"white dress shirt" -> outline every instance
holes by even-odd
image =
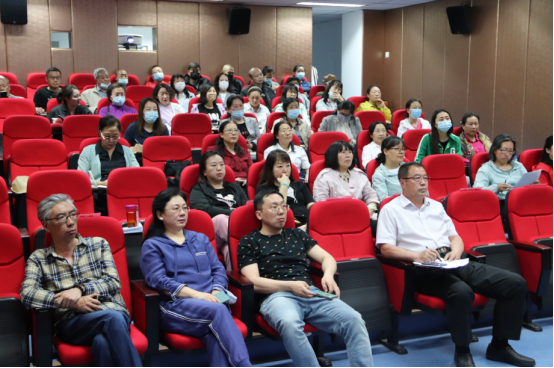
[[[371,142],[363,148],[362,155],[362,164],[364,168],[365,168],[370,161],[376,159],[378,155],[382,152],[381,147],[374,142]]]
[[[451,219],[446,213],[443,207],[439,202],[426,198],[423,206],[419,209],[408,199],[402,194],[384,206],[380,212],[379,215],[376,243],[379,248],[384,244],[390,244],[395,245],[407,250],[417,252],[424,252],[426,248],[433,249],[437,249],[441,247],[450,247],[451,243],[448,237],[458,235]]]
[[[296,166],[298,170],[304,169],[305,170],[310,167],[310,163],[307,155],[305,151],[302,147],[294,145],[294,153],[290,148],[286,151],[290,158],[292,163]],[[271,151],[278,150],[284,150],[279,143],[271,146],[267,148],[264,152],[264,161]]]

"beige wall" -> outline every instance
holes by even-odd
[[[542,147],[547,136],[552,134],[553,119],[552,86],[553,75],[552,0],[472,0],[473,14],[473,28],[470,35],[451,35],[445,8],[459,4],[459,0],[442,0],[383,12],[364,11],[364,62],[363,77],[364,89],[371,84],[381,84],[384,99],[388,100],[394,110],[403,108],[409,98],[416,97],[422,100],[424,113],[429,119],[436,108],[444,108],[450,111],[456,126],[465,112],[472,111],[481,116],[481,130],[492,138],[501,133],[514,135],[524,149]],[[383,54],[390,51],[390,57],[385,59]]]
[[[312,13],[310,8],[298,8],[253,6],[249,35],[231,35],[227,33],[229,4],[217,4],[143,0],[28,0],[28,25],[0,25],[0,70],[15,73],[21,85],[25,86],[27,74],[34,72],[44,72],[50,65],[61,68],[64,84],[72,73],[92,73],[95,68],[104,67],[112,72],[122,68],[135,75],[144,83],[152,65],[160,64],[166,74],[184,72],[189,62],[200,62],[203,73],[213,79],[225,63],[231,63],[235,68],[235,72],[249,82],[248,71],[253,67],[273,66],[277,79],[290,75],[295,64],[302,63],[310,70],[312,62]],[[126,51],[117,51],[117,25],[146,26],[158,27],[158,52]],[[50,49],[50,31],[72,31],[73,50]]]

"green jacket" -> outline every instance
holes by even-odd
[[[432,154],[431,147],[431,133],[427,133],[422,139],[418,148],[415,161],[421,163],[424,158]],[[451,134],[445,150],[444,151],[439,143],[439,153],[456,154],[462,156],[461,143],[460,138],[452,134]]]
[[[84,171],[90,178],[89,171],[91,171],[95,181],[101,181],[101,163],[98,155],[97,155],[95,150],[96,144],[92,144],[84,148],[79,157],[78,164],[78,170]],[[135,157],[134,153],[127,146],[122,146],[124,153],[126,163],[126,167],[138,167],[140,166],[138,162]],[[91,184],[92,186],[92,179]]]

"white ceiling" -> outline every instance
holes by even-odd
[[[333,20],[340,19],[342,14],[358,10],[386,10],[404,7],[429,2],[436,0],[225,0],[221,1],[207,0],[173,0],[176,1],[197,2],[210,3],[224,3],[246,5],[281,6],[308,7],[296,4],[302,2],[339,3],[365,5],[362,7],[357,8],[345,7],[313,6],[313,23],[319,23]]]

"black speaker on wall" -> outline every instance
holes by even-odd
[[[244,34],[248,34],[249,32],[250,21],[251,13],[251,9],[242,7],[238,8],[231,8],[229,11],[229,29],[228,33],[233,35]]]
[[[471,7],[467,5],[462,6],[455,6],[446,8],[448,18],[452,34],[469,34],[471,30]]]
[[[27,0],[0,0],[0,19],[3,24],[12,24],[23,25],[27,24]]]

